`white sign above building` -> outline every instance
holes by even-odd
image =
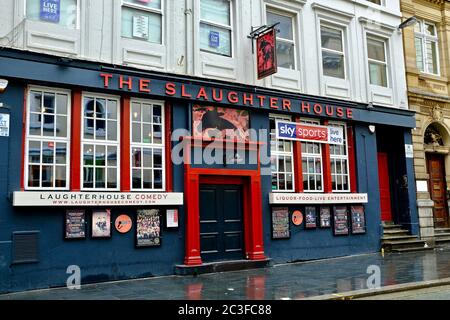
[[[43,192],[26,191],[22,192],[14,192],[13,199],[13,206],[54,206],[61,207],[100,206],[147,206],[170,205],[183,205],[183,193],[147,193],[95,192]]]
[[[368,197],[367,193],[350,193],[346,194],[332,193],[270,193],[269,196],[269,203],[272,204],[348,204],[357,203],[359,204],[368,202]]]

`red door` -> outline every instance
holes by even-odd
[[[446,187],[445,176],[444,163],[444,159],[442,155],[428,154],[427,157],[427,164],[428,172],[430,177],[430,181],[429,186],[431,199],[434,201],[433,213],[434,217],[434,223],[436,228],[449,228],[447,210]]]
[[[378,152],[378,167],[379,181],[380,195],[381,217],[381,221],[392,221],[391,195],[390,188],[389,168],[388,163],[388,157],[387,153],[383,152]]]

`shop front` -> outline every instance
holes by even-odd
[[[0,113],[9,115],[9,133],[0,138],[0,163],[2,172],[0,210],[0,243],[2,292],[66,284],[68,266],[79,266],[82,283],[171,274],[178,268],[194,268],[212,263],[228,261],[250,261],[279,263],[373,252],[380,249],[380,224],[386,213],[378,171],[399,184],[390,194],[393,212],[417,234],[417,215],[412,161],[403,150],[395,156],[393,151],[410,143],[410,130],[415,126],[414,113],[376,106],[372,108],[353,102],[289,93],[243,85],[224,83],[77,61],[62,62],[55,57],[5,50],[0,53],[0,77],[8,79],[10,85],[0,96]],[[389,160],[387,166],[379,156],[384,152]]]

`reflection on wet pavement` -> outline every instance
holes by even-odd
[[[450,277],[450,249],[442,250],[396,254],[388,254],[383,257],[379,254],[372,254],[291,264],[279,265],[270,268],[201,275],[196,277],[188,276],[175,276],[135,280],[89,285],[83,286],[81,290],[69,290],[64,288],[27,292],[0,296],[0,299],[153,299],[199,300],[203,299],[224,300],[268,300],[277,299],[284,300],[299,299],[314,296],[363,289],[367,289],[367,280],[370,275],[367,271],[368,266],[379,266],[381,273],[381,286],[433,280]]]

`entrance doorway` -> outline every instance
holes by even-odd
[[[380,199],[381,215],[381,219],[383,222],[388,221],[393,221],[392,215],[391,194],[390,186],[391,188],[390,181],[389,171],[388,154],[385,152],[378,152],[378,169],[379,179]]]
[[[200,187],[200,242],[201,256],[202,260],[206,262],[222,260],[244,259],[243,211],[242,190],[242,185],[212,184],[202,184]]]
[[[447,211],[446,186],[445,175],[444,156],[437,154],[433,154],[429,153],[431,154],[427,154],[427,167],[429,175],[429,184],[430,196],[434,203],[433,213],[434,219],[434,226],[437,228],[449,228],[449,221]]]

